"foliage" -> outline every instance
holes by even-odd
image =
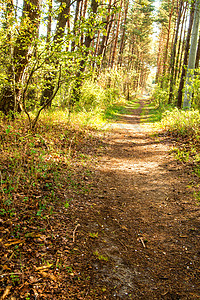
[[[153,7],[151,2],[129,4],[130,12],[126,20],[126,15],[129,8],[125,3],[121,6],[111,1],[109,5],[100,5],[94,0],[79,7],[81,1],[76,1],[76,10],[70,0],[60,3],[54,2],[50,9],[50,2],[39,7],[39,1],[36,1],[37,8],[33,4],[23,6],[21,18],[17,16],[19,7],[13,7],[11,1],[7,0],[5,4],[0,3],[3,12],[1,16],[0,29],[2,33],[0,40],[0,88],[1,92],[0,103],[0,110],[6,114],[10,112],[14,116],[16,111],[24,111],[28,117],[30,129],[34,129],[39,118],[42,110],[51,107],[56,108],[70,108],[75,105],[75,110],[92,111],[96,110],[100,111],[111,105],[124,95],[129,99],[134,92],[144,87],[152,60],[148,50],[150,43],[150,35],[152,31],[152,17]],[[46,36],[43,28],[41,36],[34,34],[52,18],[57,24],[54,34],[51,28]],[[120,23],[119,36],[115,36],[114,17],[118,18],[118,23]],[[111,57],[115,60],[113,67],[106,69]],[[112,48],[111,40],[117,40],[116,46],[118,50]],[[117,51],[121,53],[122,64],[118,62]],[[76,15],[77,9],[82,9],[80,16]],[[119,40],[124,36],[124,41],[120,45]],[[131,55],[128,48],[133,48]],[[120,19],[121,14],[125,19]],[[106,37],[110,29],[110,35]],[[38,18],[40,13],[42,18]],[[68,26],[71,21],[72,26]]]
[[[200,137],[200,113],[198,110],[182,111],[176,108],[170,111],[166,111],[163,115],[163,118],[160,125],[162,129],[167,130],[171,134],[177,137],[181,141],[178,147],[174,149],[172,149],[175,154],[176,159],[182,162],[188,162],[192,163],[193,167],[195,173],[199,176],[200,149],[199,145]]]
[[[157,84],[154,88],[152,96],[153,100],[158,107],[161,108],[166,106],[168,102],[168,92],[167,90],[162,88],[158,85]]]
[[[192,101],[192,107],[195,109],[199,109],[200,111],[200,80],[199,69],[196,69],[195,72],[195,77],[193,83],[193,93],[194,91]]]
[[[199,140],[200,138],[200,114],[198,110],[184,111],[179,110],[176,108],[171,111],[167,111],[163,114],[163,118],[161,122],[162,127],[168,130],[169,132],[174,133],[181,136],[188,136],[192,137],[197,140]]]

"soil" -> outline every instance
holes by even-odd
[[[139,108],[134,109],[130,107],[126,107],[126,114],[121,115],[116,122],[109,125],[102,131],[93,133],[97,142],[91,144],[87,152],[92,158],[86,167],[87,172],[82,179],[87,183],[88,189],[84,194],[74,194],[69,206],[64,210],[57,209],[56,214],[50,217],[46,225],[46,231],[43,235],[30,237],[30,245],[26,240],[21,261],[25,264],[21,271],[24,277],[21,285],[9,289],[9,282],[4,282],[3,292],[7,291],[14,296],[2,299],[135,299],[200,299],[200,267],[199,263],[200,255],[199,243],[200,229],[200,212],[198,202],[193,196],[191,184],[199,184],[199,179],[192,171],[191,166],[175,160],[169,149],[177,143],[174,138],[164,134],[155,137],[151,135],[151,126],[142,124],[141,115],[146,99],[141,99]],[[44,257],[43,265],[38,268],[34,257]],[[47,262],[52,260],[57,263],[52,272]],[[25,296],[28,291],[29,298]],[[39,243],[44,245],[39,248]]]

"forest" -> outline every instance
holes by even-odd
[[[99,299],[199,299],[199,263],[200,253],[198,247],[199,229],[200,177],[200,37],[199,33],[200,9],[200,0],[133,0],[0,0],[0,258],[0,299],[83,299],[90,300]]]

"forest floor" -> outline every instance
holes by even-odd
[[[200,250],[199,246],[200,228],[200,209],[198,200],[194,196],[194,188],[198,186],[200,180],[192,171],[192,166],[176,160],[170,149],[178,144],[175,138],[166,134],[152,135],[151,125],[144,122],[148,121],[148,110],[144,108],[148,100],[142,99],[134,105],[129,103],[117,121],[105,126],[102,131],[90,130],[87,139],[79,143],[79,152],[83,160],[87,156],[86,160],[80,164],[80,155],[77,162],[71,143],[73,167],[70,177],[66,164],[61,165],[60,170],[64,179],[60,187],[60,198],[69,199],[63,207],[56,202],[51,204],[52,214],[43,215],[42,208],[38,210],[38,204],[21,211],[12,218],[0,219],[3,235],[0,240],[2,259],[1,263],[0,290],[1,299],[144,299],[200,299]],[[21,226],[17,236],[13,236],[12,227]],[[36,218],[29,217],[35,210],[39,211]],[[33,211],[28,214],[28,209]]]

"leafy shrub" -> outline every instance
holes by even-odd
[[[156,86],[153,92],[152,98],[153,98],[155,103],[158,107],[162,107],[167,105],[168,101],[168,92],[166,90],[162,89],[158,86]]]
[[[119,101],[120,95],[119,89],[117,87],[113,88],[114,87],[105,89],[97,82],[89,81],[89,80],[84,83],[84,84],[82,88],[81,99],[79,103],[77,103],[76,110],[81,111],[92,111],[96,109],[99,111],[105,110],[107,107]]]
[[[161,122],[161,127],[166,129],[170,132],[180,135],[185,136],[192,136],[196,139],[200,139],[200,112],[197,110],[193,110],[187,111],[179,110],[175,108],[171,111],[167,111],[163,114],[163,118]]]

